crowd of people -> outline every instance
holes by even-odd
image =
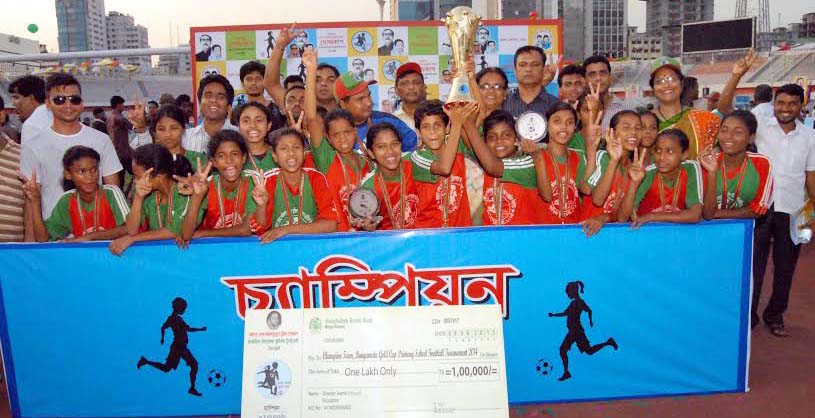
[[[233,109],[235,89],[223,75],[203,76],[197,88],[198,115],[193,115],[189,97],[162,97],[160,103],[137,100],[125,118],[123,98],[111,99],[112,111],[94,110],[94,121],[80,122],[83,102],[81,83],[67,73],[20,77],[8,89],[23,124],[19,144],[0,130],[0,241],[75,242],[111,239],[110,252],[121,256],[134,242],[173,239],[182,248],[198,238],[255,235],[265,244],[285,235],[398,229],[545,224],[580,224],[589,238],[609,222],[631,223],[634,229],[651,222],[695,223],[708,218],[755,218],[753,327],[763,319],[775,336],[788,335],[783,320],[800,246],[790,238],[790,219],[815,193],[815,131],[799,122],[805,93],[797,84],[756,88],[754,110],[733,110],[732,103],[739,81],[753,63],[752,51],[734,65],[731,79],[709,108],[693,108],[686,99],[688,84],[677,59],[654,60],[649,83],[654,95],[648,102],[626,101],[609,92],[613,81],[611,62],[603,56],[592,56],[579,63],[555,66],[537,45],[518,48],[513,61],[518,86],[511,89],[504,70],[492,66],[475,72],[472,61],[459,70],[467,74],[475,101],[449,104],[427,99],[423,69],[416,63],[404,63],[396,70],[395,85],[400,104],[395,114],[374,111],[369,86],[377,82],[320,62],[314,49],[302,51],[305,78],[290,75],[281,83],[280,66],[288,44],[300,33],[294,27],[281,30],[266,64],[247,62],[240,70],[241,87],[249,99]],[[536,142],[516,130],[516,119],[529,111],[545,117],[547,136]],[[356,189],[368,189],[378,200],[379,211],[358,218],[359,208],[349,208],[349,198]],[[758,301],[771,246],[775,268],[772,296],[759,319]],[[546,93],[545,86],[556,79],[560,98]]]

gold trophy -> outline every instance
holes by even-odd
[[[442,22],[446,25],[451,43],[454,63],[459,72],[452,81],[450,94],[445,105],[446,108],[461,105],[474,100],[469,84],[468,77],[464,69],[474,43],[476,32],[481,23],[481,17],[470,8],[465,6],[458,6],[448,12]]]

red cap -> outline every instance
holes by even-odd
[[[423,75],[419,64],[415,62],[408,62],[403,64],[397,69],[396,76],[396,81],[398,81],[406,72],[410,71],[420,74],[418,75]]]

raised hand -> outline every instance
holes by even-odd
[[[719,153],[715,151],[712,145],[707,145],[699,154],[697,158],[700,164],[709,174],[715,175],[718,168],[718,155]]]
[[[590,84],[592,83],[588,83],[589,89],[589,93],[586,98],[586,102],[588,110],[593,114],[598,111],[602,108],[602,101],[600,95],[600,86],[599,82],[595,85]]]
[[[634,151],[634,159],[630,165],[628,169],[628,175],[632,182],[636,184],[641,183],[645,176],[645,172],[644,161],[648,152],[644,151],[640,154],[639,150],[637,147]]]
[[[586,137],[584,138],[586,143],[586,150],[590,155],[592,152],[596,152],[599,147],[602,136],[602,126],[601,126],[603,115],[603,111],[599,111],[594,119],[586,130]],[[613,130],[611,130],[608,135],[613,135]]]
[[[301,30],[296,30],[296,21],[288,28],[283,28],[279,31],[278,36],[276,41],[276,45],[281,45],[284,50],[293,39],[305,31]]]
[[[146,101],[144,99],[140,100],[134,97],[133,101],[134,103],[132,111],[128,112],[128,119],[133,126],[134,131],[143,132],[146,128],[147,123],[145,109],[146,105]]]
[[[154,168],[150,168],[140,177],[135,180],[135,193],[137,197],[144,198],[152,192],[151,177]]]
[[[547,85],[556,78],[559,67],[559,63],[562,59],[562,55],[554,56],[554,58],[552,54],[548,54],[547,60],[548,64],[544,66],[543,71],[543,76],[542,81],[543,87]]]
[[[31,177],[27,179],[23,176],[21,172],[18,172],[18,177],[22,183],[23,192],[26,198],[29,202],[37,202],[41,200],[41,191],[38,183],[36,177],[36,171],[32,170]]]
[[[314,71],[316,71],[317,67],[317,54],[316,50],[305,49],[302,56],[302,62],[305,67],[307,73]]]
[[[477,115],[478,106],[477,102],[470,102],[462,106],[452,106],[449,110],[447,107],[443,107],[443,111],[447,114],[449,118],[451,123],[459,122],[462,126],[466,120]]]
[[[301,112],[296,122],[291,111],[287,111],[287,116],[289,124],[289,127],[293,128],[299,132],[303,133],[303,123],[305,111],[301,111]]]
[[[622,158],[623,150],[622,142],[620,138],[614,133],[614,129],[610,128],[608,132],[606,144],[606,149],[609,155],[612,160],[618,161]]]
[[[265,187],[264,181],[260,179],[260,175],[254,175],[253,173],[252,178],[254,185],[252,193],[252,197],[258,207],[265,207],[269,204],[270,199],[269,195]]]
[[[756,57],[754,50],[750,49],[746,55],[740,59],[736,63],[735,62],[731,71],[734,75],[742,76],[748,72],[750,68],[755,61]]]

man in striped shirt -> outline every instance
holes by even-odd
[[[7,135],[0,131],[0,242],[19,242],[24,240],[24,221],[23,217],[25,197],[20,182],[17,178],[17,173],[20,168],[20,162],[21,146],[9,139]]]

